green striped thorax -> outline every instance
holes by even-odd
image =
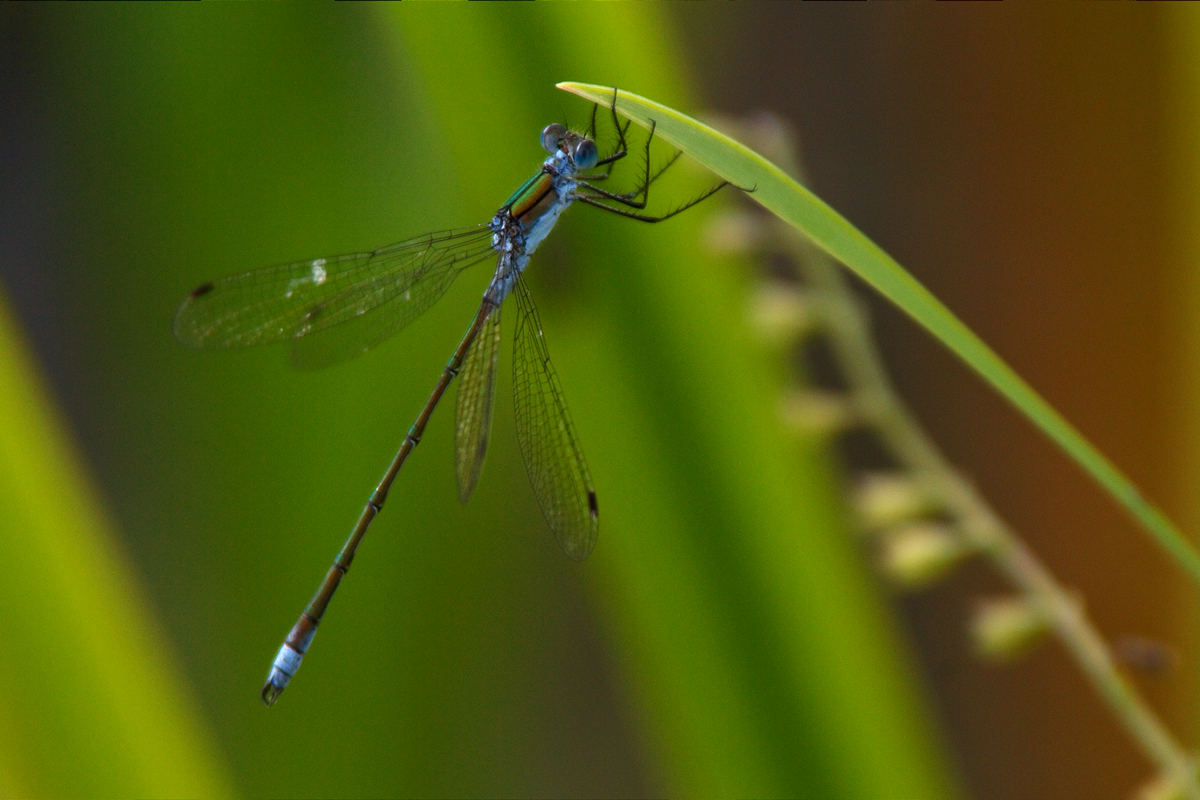
[[[492,246],[500,255],[496,273],[484,296],[498,305],[508,296],[517,278],[527,265],[529,258],[553,228],[563,210],[574,201],[577,184],[574,176],[594,167],[600,159],[595,141],[556,122],[545,128],[540,136],[542,145],[550,155],[539,171],[522,185],[497,212],[488,227],[493,232]]]

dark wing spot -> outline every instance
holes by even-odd
[[[593,518],[598,518],[598,507],[596,495],[594,491],[588,491],[588,502],[590,513]]]
[[[213,283],[209,282],[199,286],[192,291],[189,296],[189,299],[196,299],[210,292],[215,288]]]

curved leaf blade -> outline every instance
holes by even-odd
[[[927,289],[877,245],[823,201],[754,151],[684,114],[634,94],[620,90],[615,101],[617,112],[646,127],[655,124],[655,133],[734,185],[755,189],[750,196],[781,219],[788,222],[862,278],[930,332],[990,384],[1108,491],[1196,582],[1200,584],[1200,555],[1159,508],[1148,502],[1126,476]],[[613,88],[565,81],[556,86],[602,105],[612,103]]]

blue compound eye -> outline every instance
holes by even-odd
[[[541,143],[543,147],[548,153],[553,154],[558,150],[561,139],[565,136],[567,132],[565,127],[558,123],[552,123],[545,128],[541,134]]]
[[[585,171],[595,167],[599,159],[597,147],[593,140],[585,138],[576,145],[573,157],[574,162],[577,168]]]

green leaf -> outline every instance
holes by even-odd
[[[0,796],[89,796],[230,797],[230,781],[185,680],[150,612],[77,456],[41,385],[41,380],[10,315],[6,298],[0,293],[0,499],[4,512],[0,527],[6,557],[5,578],[0,584],[0,640],[0,687]]]
[[[645,127],[655,126],[655,135],[679,148],[718,175],[736,185],[753,190],[751,197],[777,216],[797,228],[921,324],[995,388],[1107,490],[1199,584],[1200,556],[1175,526],[1158,508],[1146,501],[1127,477],[945,306],[883,250],[820,199],[761,156],[728,137],[679,112],[623,90],[616,95],[616,111]],[[613,102],[614,88],[566,82],[557,86],[605,106]]]

